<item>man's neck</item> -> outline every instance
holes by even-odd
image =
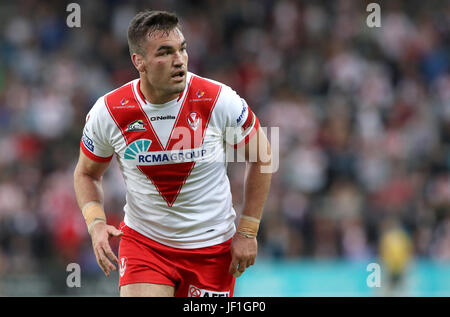
[[[163,104],[168,102],[179,97],[180,93],[169,94],[165,94],[155,89],[149,84],[147,80],[146,80],[142,78],[140,80],[140,87],[139,87],[143,95],[147,101],[153,104]]]

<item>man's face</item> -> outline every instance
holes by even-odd
[[[179,94],[184,90],[186,83],[188,56],[186,49],[186,42],[183,35],[179,29],[175,28],[169,32],[159,31],[155,31],[148,37],[144,48],[146,54],[143,58],[143,67],[145,76],[153,89],[157,90],[164,95]]]

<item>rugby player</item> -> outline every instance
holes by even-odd
[[[176,15],[165,11],[145,11],[137,14],[129,24],[128,40],[132,63],[140,74],[138,78],[100,97],[88,113],[80,145],[80,155],[74,174],[74,186],[78,203],[86,222],[98,264],[107,277],[118,266],[120,296],[233,296],[235,279],[254,263],[257,253],[257,234],[272,175],[261,168],[271,164],[270,146],[257,118],[245,101],[227,85],[188,72],[187,44]],[[126,204],[124,208],[124,219],[119,228],[109,225],[103,206],[102,178],[114,154],[126,183]],[[245,180],[245,199],[237,227],[235,223],[236,213],[233,207],[229,181],[226,172],[225,154],[227,147],[243,149],[247,162]],[[118,257],[112,251],[109,240],[113,236],[120,238]],[[268,159],[263,159],[260,153],[269,153]],[[249,160],[253,153],[255,160]]]

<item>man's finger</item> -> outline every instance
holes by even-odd
[[[237,278],[241,276],[244,272],[245,271],[245,267],[242,263],[241,261],[238,266],[236,270],[233,274],[233,277]]]
[[[104,250],[106,255],[109,259],[113,261],[117,264],[119,264],[118,258],[116,256],[111,249],[110,245],[107,242],[102,249]],[[115,270],[116,269],[113,264],[113,270]]]
[[[110,270],[114,271],[116,269],[114,265],[110,260],[105,246],[102,246],[101,248],[103,252],[103,261],[104,265],[108,268],[108,272]]]
[[[100,255],[98,250],[96,249],[98,248],[94,248],[94,251],[97,261],[98,264],[101,269],[105,274],[106,276],[107,272],[106,269],[103,264],[101,257],[101,255]]]
[[[244,272],[247,267],[247,261],[241,261],[239,264],[238,271],[242,273],[244,273]]]
[[[232,276],[237,270],[237,268],[239,261],[238,263],[237,259],[232,259],[232,261],[229,268],[229,272]]]
[[[105,254],[104,256],[103,251],[100,247],[97,249],[98,259],[98,263],[100,267],[103,271],[106,276],[109,276],[109,271],[106,265],[105,260]]]
[[[235,268],[234,272],[232,274],[234,278],[240,277],[244,272],[246,268],[245,262],[241,260]]]
[[[107,230],[110,235],[117,237],[119,237],[123,235],[123,232],[119,230],[113,226],[109,226]]]
[[[108,276],[109,278],[110,269],[112,269],[114,268],[113,264],[109,261],[105,254],[105,252],[104,250],[100,245],[97,250],[99,255],[99,263],[103,269],[107,277]]]

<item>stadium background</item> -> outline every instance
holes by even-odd
[[[66,22],[68,1],[1,1],[0,8],[0,295],[117,296],[117,271],[108,280],[97,267],[83,219],[76,204],[73,189],[73,172],[79,151],[79,143],[85,115],[98,97],[138,76],[129,59],[125,31],[132,16],[141,9],[162,9],[178,12],[188,42],[189,70],[232,86],[251,106],[265,127],[280,127],[280,168],[274,176],[262,223],[257,262],[237,281],[236,296],[450,296],[450,87],[449,63],[450,7],[449,1],[375,1],[381,5],[381,28],[368,28],[366,22],[368,1],[276,1],[270,0],[222,1],[75,1],[81,6],[81,28],[68,28]],[[104,180],[106,210],[111,223],[118,224],[123,217],[124,184],[114,163]],[[242,201],[243,163],[230,164],[230,178],[237,211]],[[79,263],[81,267],[81,288],[66,287],[68,263]],[[366,270],[371,262],[381,265],[381,287],[370,287],[371,271]]]

